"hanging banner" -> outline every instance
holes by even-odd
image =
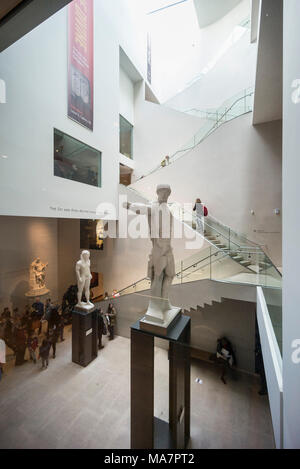
[[[68,7],[68,32],[69,36],[68,47],[68,117],[92,130],[93,130],[93,124],[94,68],[94,29],[93,6],[93,0],[74,0]]]

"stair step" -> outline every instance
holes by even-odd
[[[272,266],[271,265],[270,263],[265,262],[261,262],[260,261],[259,266],[263,268],[268,267]]]
[[[239,262],[243,260],[243,257],[241,256],[234,256],[233,258],[234,260]]]
[[[241,261],[240,264],[246,267],[247,267],[252,264],[251,263],[250,261]]]

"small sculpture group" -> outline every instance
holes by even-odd
[[[29,282],[30,290],[26,294],[27,297],[31,297],[40,296],[47,294],[50,290],[46,286],[46,268],[48,265],[48,263],[43,263],[39,257],[31,263],[29,271]]]

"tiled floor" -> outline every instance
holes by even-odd
[[[58,345],[56,360],[51,359],[49,369],[45,371],[40,371],[40,364],[27,363],[20,367],[9,367],[0,384],[0,448],[129,448],[130,434],[129,407],[129,360],[130,344],[128,339],[117,337],[111,342],[104,341],[105,345],[98,358],[85,369],[71,363],[71,330],[66,333],[66,341]],[[226,387],[219,379],[219,370],[211,366],[195,361],[192,367],[192,401],[191,448],[274,448],[268,399],[257,394],[258,386],[254,378],[245,375],[229,378]],[[168,384],[168,364],[166,350],[156,349],[155,404],[155,415],[167,420]],[[202,384],[194,383],[197,376],[203,380]]]

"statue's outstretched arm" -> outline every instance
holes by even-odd
[[[151,210],[151,206],[146,204],[139,203],[135,203],[125,202],[123,204],[124,209],[130,210],[136,213],[137,214],[143,214],[148,215]]]

